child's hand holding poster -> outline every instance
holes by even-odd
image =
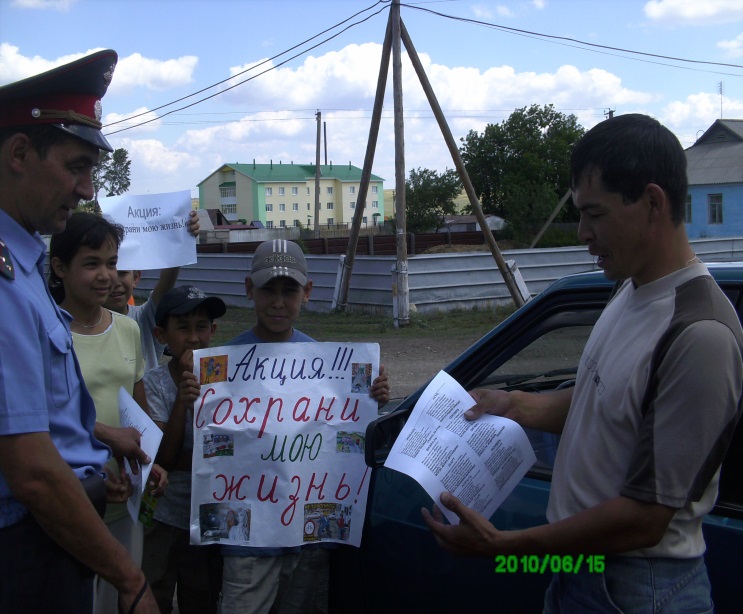
[[[360,545],[369,481],[363,455],[366,425],[378,416],[377,404],[368,393],[379,371],[379,344],[317,343],[268,343],[212,348],[194,351],[194,370],[201,384],[201,394],[194,406],[194,436],[191,517],[191,543],[204,544],[217,542],[258,547],[294,546],[325,541]]]

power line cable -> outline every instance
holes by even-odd
[[[382,12],[388,7],[386,6],[360,20],[344,28],[335,34],[271,67],[261,72],[224,89],[184,106],[162,114],[158,116],[105,134],[107,136],[129,130],[158,120],[168,115],[194,106],[239,86],[255,78],[278,68],[296,58],[332,40],[348,30],[361,24]],[[388,5],[389,0],[378,0],[375,4],[360,11],[350,17],[302,42],[243,71],[186,96],[139,114],[108,124],[103,128],[131,121],[131,120],[154,112],[190,98],[225,83],[278,58],[337,28],[365,12],[369,11],[380,4]]]
[[[405,7],[456,21],[475,24],[532,38],[565,41],[581,45],[613,51],[681,62],[743,69],[743,65],[690,59],[638,51],[583,41],[569,37],[545,34],[491,23],[479,20],[449,15],[411,4],[400,4]]]

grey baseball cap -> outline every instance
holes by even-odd
[[[275,239],[262,242],[256,250],[252,262],[250,278],[255,287],[261,288],[272,279],[278,277],[288,277],[295,280],[302,286],[307,285],[307,264],[303,253],[299,245],[291,241]]]

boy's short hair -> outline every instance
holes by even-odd
[[[155,320],[157,325],[164,328],[169,316],[190,314],[200,308],[205,310],[211,320],[221,317],[226,313],[226,306],[221,298],[214,296],[208,296],[198,288],[186,285],[177,287],[170,290],[163,296],[157,307]]]
[[[307,284],[307,264],[303,253],[299,245],[291,241],[276,239],[265,241],[258,246],[253,257],[250,278],[254,287],[260,288],[267,284],[271,279],[278,277],[288,277],[295,280],[303,287]]]

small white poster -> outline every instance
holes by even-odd
[[[194,351],[194,368],[201,385],[200,397],[194,405],[194,439],[191,514],[191,544],[221,543],[260,547],[287,547],[322,542],[334,542],[359,546],[366,508],[369,474],[364,458],[366,426],[379,415],[377,403],[368,394],[379,371],[379,344],[357,343],[264,343],[252,345],[228,346]]]
[[[119,391],[118,402],[119,400],[120,427],[133,427],[141,434],[140,447],[151,459],[155,459],[163,434],[159,428],[122,386]],[[127,508],[134,522],[138,521],[142,497],[144,493],[149,475],[152,468],[152,463],[141,466],[138,474],[133,474],[127,459],[125,462],[127,474],[131,480],[133,492],[127,503]]]
[[[118,268],[122,270],[145,270],[176,267],[195,263],[197,261],[196,240],[188,231],[188,222],[191,209],[191,199],[189,190],[170,193],[138,195],[127,194],[99,199],[99,205],[106,218],[123,226],[126,234],[119,251]]]
[[[489,519],[537,459],[525,432],[516,422],[499,416],[485,415],[474,421],[467,421],[462,414],[474,405],[473,399],[460,384],[442,370],[429,384],[417,402],[386,460],[385,466],[410,476],[418,482],[438,505],[442,492],[450,492],[461,500],[463,504]],[[449,523],[458,524],[459,520],[455,514],[439,504]]]

